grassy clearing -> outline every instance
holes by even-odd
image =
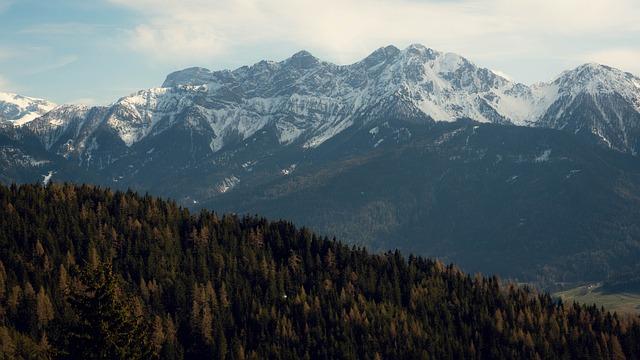
[[[562,298],[566,302],[574,301],[585,304],[596,304],[604,307],[608,310],[623,313],[640,313],[640,293],[607,293],[602,291],[599,284],[590,284],[579,286],[568,290],[557,292],[552,295]]]

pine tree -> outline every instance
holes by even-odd
[[[40,289],[37,295],[36,304],[36,312],[38,320],[39,325],[43,328],[47,325],[49,321],[53,320],[54,316],[54,311],[53,306],[49,297],[45,292],[44,288],[40,286]]]
[[[98,262],[83,269],[79,275],[79,285],[69,293],[68,301],[79,321],[75,324],[69,324],[66,330],[68,334],[68,341],[61,353],[72,359],[147,359],[153,356],[146,327],[143,321],[133,316],[133,310],[122,291],[110,264]]]

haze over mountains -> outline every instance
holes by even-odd
[[[638,241],[640,200],[638,154],[640,147],[640,78],[605,65],[587,64],[563,73],[553,81],[530,86],[515,83],[456,54],[442,53],[417,44],[401,50],[389,45],[352,65],[337,65],[324,62],[303,51],[282,62],[264,61],[229,72],[190,68],[170,74],[160,88],[142,90],[106,106],[63,105],[56,107],[45,101],[3,95],[0,99],[2,126],[0,134],[0,180],[24,182],[58,180],[84,181],[122,188],[129,187],[175,198],[185,205],[285,217],[348,240],[380,249],[395,247],[456,261],[469,270],[491,271],[529,279],[546,276],[557,281],[584,279],[602,280],[614,273],[633,271],[640,248]]]

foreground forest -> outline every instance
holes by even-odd
[[[62,358],[81,359],[104,358],[217,358],[221,359],[294,358],[354,358],[365,359],[398,358],[640,358],[640,319],[612,314],[594,306],[562,303],[529,288],[502,283],[495,277],[470,276],[437,261],[392,252],[376,254],[324,238],[286,222],[271,222],[259,217],[221,216],[206,210],[194,214],[170,201],[84,185],[54,184],[44,187],[38,185],[0,186],[0,358]]]

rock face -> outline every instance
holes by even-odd
[[[547,92],[553,94],[553,101],[537,121],[537,126],[566,130],[575,133],[595,135],[604,145],[620,151],[637,154],[640,148],[640,79],[631,74],[606,66],[595,64],[585,64],[571,71],[566,72],[550,84],[545,85]]]

